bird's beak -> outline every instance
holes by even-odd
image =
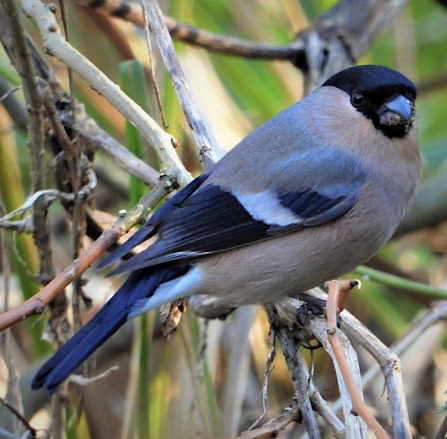
[[[412,104],[408,99],[401,95],[397,95],[382,106],[378,113],[380,120],[380,125],[388,126],[400,130],[408,131],[414,119],[414,108]]]

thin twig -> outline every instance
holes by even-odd
[[[216,162],[216,157],[213,150],[202,119],[193,98],[189,86],[177,57],[173,44],[165,23],[164,18],[157,0],[143,0],[143,7],[147,20],[146,29],[150,28],[158,44],[161,55],[169,73],[170,77],[180,101],[184,113],[188,124],[190,128],[198,150],[200,159],[204,162],[205,168],[208,169]]]
[[[20,425],[21,416],[14,407],[21,407],[21,395],[19,389],[17,371],[15,365],[14,357],[11,350],[11,331],[9,330],[0,333],[0,345],[5,365],[8,373],[7,384],[7,390],[6,397],[12,404],[7,403],[4,399],[0,399],[0,402],[14,414],[10,424],[14,433],[20,434],[21,430]],[[1,257],[0,266],[0,271],[3,275],[3,285],[4,289],[3,294],[3,311],[7,311],[9,306],[11,279],[11,270],[9,252],[9,238],[8,233],[4,230],[0,230]],[[0,192],[0,214],[4,214],[5,208],[1,198]]]
[[[43,121],[43,103],[38,82],[36,80],[36,72],[32,60],[31,51],[27,41],[26,34],[21,19],[18,7],[15,1],[9,0],[0,0],[7,18],[6,23],[14,49],[14,55],[12,60],[21,78],[28,112],[28,143],[31,154],[31,160],[32,192],[40,191],[45,188],[44,156],[45,140]],[[44,198],[38,200],[34,206],[33,223],[33,238],[39,254],[40,266],[38,280],[44,284],[54,277],[55,272],[52,261],[51,235],[50,226],[47,215],[47,204]]]
[[[0,227],[2,227],[4,222],[11,220],[16,215],[20,214],[33,207],[36,202],[42,197],[45,197],[48,204],[50,204],[57,199],[61,199],[67,201],[74,201],[75,194],[69,194],[59,191],[55,189],[47,189],[40,191],[36,192],[27,199],[23,205],[11,212],[7,214],[0,218]],[[79,195],[83,196],[85,194],[81,191]]]
[[[127,212],[124,216],[119,218],[114,224],[104,231],[102,235],[76,260],[60,273],[38,293],[17,307],[6,312],[0,316],[0,331],[1,331],[21,321],[30,316],[43,313],[47,304],[64,288],[83,273],[107,248],[134,225],[144,219],[150,210],[156,206],[173,188],[175,180],[171,177],[165,175],[157,186],[147,195],[141,199],[139,204]]]
[[[135,176],[144,183],[153,188],[159,182],[159,173],[154,169],[133,154],[115,139],[98,126],[96,122],[87,115],[82,105],[76,105],[77,121],[77,127],[82,142],[93,151],[98,150],[102,152],[113,159],[113,161],[125,171]],[[72,118],[66,104],[70,99],[59,82],[53,70],[39,51],[38,51],[29,35],[27,39],[30,47],[33,59],[40,76],[46,83],[50,91],[48,98],[54,102],[54,106],[58,108],[59,118],[63,121],[64,133],[67,129],[74,130]],[[48,95],[44,94],[44,98]]]
[[[292,380],[295,392],[295,396],[299,405],[304,423],[311,439],[320,439],[321,437],[313,410],[310,402],[308,388],[308,375],[304,371],[307,366],[300,353],[296,348],[296,343],[292,332],[287,329],[279,320],[275,308],[266,306],[265,308],[270,324],[275,329],[276,335],[280,343]]]
[[[80,120],[78,125],[80,135],[84,142],[88,142],[93,145],[96,149],[102,152],[114,161],[113,162],[126,172],[136,177],[145,184],[150,187],[154,187],[158,183],[159,173],[145,162],[133,154],[124,146],[94,123],[92,119],[87,118],[84,120]]]
[[[9,410],[13,413],[16,418],[20,420],[20,421],[35,437],[37,430],[33,428],[25,417],[14,407],[10,404],[4,399],[0,397],[0,404],[4,405]]]
[[[268,400],[268,385],[270,374],[273,369],[273,364],[276,357],[276,337],[274,328],[270,327],[269,335],[270,341],[270,347],[268,356],[265,365],[264,370],[264,374],[262,388],[262,392],[263,412],[253,424],[249,428],[250,431],[255,428],[262,420],[266,414],[268,408],[267,404]]]
[[[297,421],[300,419],[301,413],[299,406],[294,406],[285,413],[279,416],[275,419],[266,424],[262,427],[255,430],[251,430],[246,432],[234,439],[273,439],[278,437],[278,433],[292,423]]]

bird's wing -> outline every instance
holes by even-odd
[[[103,260],[97,267],[98,271],[114,263],[132,251],[133,248],[155,235],[157,232],[157,226],[166,218],[168,218],[171,213],[199,188],[201,184],[205,181],[209,174],[205,173],[196,178],[180,191],[176,194],[161,207],[157,211],[153,216],[124,243],[112,253]]]
[[[206,185],[206,177],[199,177],[199,184],[193,182],[164,205],[149,221],[143,228],[139,237],[133,238],[124,244],[125,248],[110,256],[114,260],[127,252],[144,238],[158,233],[158,240],[147,249],[123,263],[110,274],[139,269],[175,260],[187,259],[236,248],[284,234],[298,231],[306,227],[317,226],[336,219],[345,214],[355,205],[358,193],[364,182],[365,173],[345,156],[340,164],[344,169],[334,169],[334,166],[322,166],[319,157],[312,160],[306,159],[306,174],[312,176],[319,172],[325,173],[320,179],[329,183],[305,187],[305,182],[299,182],[299,187],[293,190],[273,186],[256,193],[240,193],[225,189],[215,182]],[[281,168],[296,166],[295,159],[289,158]],[[299,173],[299,168],[294,172]],[[204,186],[198,187],[204,182]]]

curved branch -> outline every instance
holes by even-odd
[[[288,45],[274,45],[248,41],[233,37],[224,36],[182,23],[171,17],[165,15],[165,21],[172,38],[211,51],[229,55],[255,59],[288,60],[296,58],[298,53],[304,49],[303,43],[299,40]],[[128,20],[139,26],[144,26],[144,19],[142,13],[141,4],[134,2],[124,2],[120,0],[78,0],[79,4],[94,9],[98,9],[110,15]]]

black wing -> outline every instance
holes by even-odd
[[[266,221],[262,218],[254,218],[244,206],[244,198],[225,190],[214,184],[210,184],[192,193],[190,185],[181,192],[182,198],[175,196],[160,209],[143,228],[138,231],[139,236],[131,239],[124,244],[125,248],[111,255],[108,260],[114,261],[131,250],[133,246],[138,244],[148,237],[158,233],[158,240],[144,251],[121,264],[112,274],[151,266],[174,260],[186,259],[227,250],[303,229],[304,227],[315,226],[335,219],[343,215],[353,207],[361,184],[354,182],[331,191],[330,195],[311,189],[290,192],[286,194],[277,194],[269,191],[259,194],[265,205],[267,214],[273,216]],[[274,223],[274,209],[286,210],[294,219],[287,224],[278,225]]]

